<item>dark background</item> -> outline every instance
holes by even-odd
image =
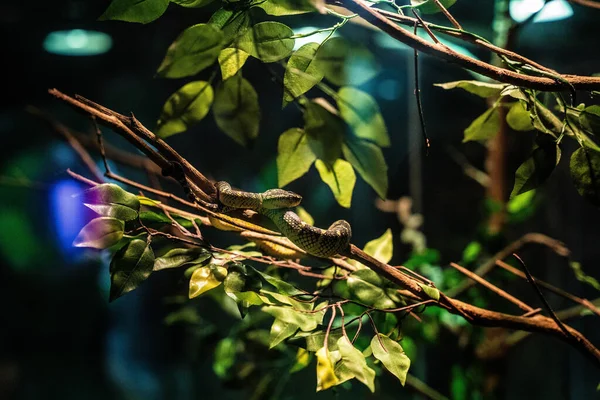
[[[187,25],[206,21],[214,8],[191,10],[171,5],[163,17],[148,25],[96,21],[110,2],[106,0],[3,2],[0,6],[0,35],[2,42],[2,94],[0,98],[0,319],[0,399],[80,399],[245,398],[245,392],[224,388],[211,370],[212,346],[192,347],[186,330],[164,326],[163,319],[169,310],[162,299],[181,283],[175,275],[154,276],[138,290],[108,305],[108,255],[73,249],[69,244],[88,215],[76,201],[60,202],[64,195],[79,190],[66,176],[66,168],[87,173],[69,147],[55,137],[45,124],[25,111],[28,104],[47,111],[71,127],[89,133],[90,123],[47,94],[48,87],[82,95],[122,113],[132,112],[152,129],[166,98],[186,81],[152,78],[168,46]],[[409,147],[408,136],[417,127],[413,103],[412,50],[379,48],[375,32],[349,23],[341,33],[365,41],[384,68],[379,76],[364,87],[377,98],[390,132],[392,147],[385,150],[392,199],[422,191],[416,209],[424,214],[428,245],[442,253],[441,265],[460,260],[463,247],[480,235],[485,212],[483,188],[465,176],[446,151],[449,145],[461,150],[474,165],[482,167],[486,149],[475,143],[461,144],[463,129],[486,108],[483,100],[460,91],[442,91],[432,83],[472,78],[465,70],[422,55],[420,73],[427,128],[433,144],[430,156],[421,158],[422,168],[410,168],[409,155],[422,154],[421,147]],[[276,147],[278,135],[288,128],[301,125],[302,116],[294,106],[280,111],[281,89],[258,62],[250,59],[243,73],[258,90],[263,116],[259,138],[252,149],[244,149],[218,131],[211,115],[188,133],[171,137],[169,143],[208,176],[229,181],[249,191],[276,187]],[[504,359],[491,366],[503,379],[497,398],[591,399],[599,381],[596,369],[578,353],[555,339],[536,335],[510,351]],[[539,194],[537,211],[526,221],[509,225],[497,246],[533,230],[564,241],[589,274],[598,277],[600,211],[581,200],[570,182],[566,157]],[[600,72],[598,45],[600,11],[574,7],[575,16],[558,22],[531,24],[523,27],[516,41],[515,50],[561,72],[585,75]],[[401,227],[393,215],[381,213],[373,205],[376,194],[358,177],[351,210],[341,210],[314,169],[289,187],[304,195],[304,204],[321,226],[343,217],[352,223],[356,245],[362,245],[391,226],[397,244],[393,262],[400,264],[408,257],[398,238]],[[107,54],[85,57],[58,56],[45,51],[41,45],[48,32],[74,28],[104,31],[113,37],[113,47]],[[470,362],[469,356],[458,348],[455,337],[449,335],[424,350],[411,371],[445,394],[449,394],[449,364]],[[574,279],[566,261],[545,250],[533,249],[522,252],[534,274],[590,300],[598,295]],[[491,39],[493,1],[462,1],[453,8],[453,13],[466,28]],[[306,398],[329,398],[336,395],[329,392],[314,395],[314,364],[285,386],[296,396]],[[513,173],[528,154],[533,134],[510,133],[509,188]],[[388,379],[376,396],[380,398],[410,398],[412,394]],[[571,325],[600,344],[597,320],[587,317]],[[292,27],[307,25],[321,26],[332,20],[319,16],[282,18]],[[205,301],[208,317],[226,334],[229,320],[221,320],[213,302]],[[519,282],[512,284],[511,291],[539,307],[531,288]],[[115,166],[121,174],[143,181],[143,173]],[[130,150],[123,141],[106,131],[108,141]],[[570,305],[551,296],[556,310]],[[480,58],[487,60],[488,54],[470,48]],[[385,85],[398,89],[381,94]],[[420,174],[420,181],[408,180]]]

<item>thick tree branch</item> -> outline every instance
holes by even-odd
[[[558,80],[547,77],[527,75],[495,66],[491,64],[462,55],[440,43],[431,43],[422,38],[399,26],[386,16],[362,0],[339,0],[334,4],[340,4],[399,41],[419,51],[442,59],[501,82],[543,91],[552,91],[571,90],[570,86],[580,90],[600,90],[600,78],[574,75],[557,75]]]

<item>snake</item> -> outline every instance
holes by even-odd
[[[281,189],[270,189],[262,193],[256,193],[237,190],[233,190],[228,182],[221,181],[216,183],[218,198],[222,205],[234,209],[248,209],[253,210],[269,218],[284,236],[301,249],[314,256],[327,258],[339,254],[349,246],[351,238],[351,226],[346,220],[338,220],[333,223],[325,230],[306,223],[292,210],[302,202],[301,196],[293,192]]]

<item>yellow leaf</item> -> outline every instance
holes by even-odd
[[[199,268],[195,270],[191,277],[189,287],[189,299],[194,298],[220,285],[223,281],[227,274],[227,269],[223,267],[212,265]]]
[[[337,385],[339,382],[334,372],[334,367],[330,357],[329,351],[326,347],[322,347],[316,352],[317,362],[316,370],[317,374],[317,392]]]

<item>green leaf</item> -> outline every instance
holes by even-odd
[[[309,332],[316,329],[322,317],[321,313],[315,313],[301,312],[290,307],[274,306],[266,306],[262,308],[263,311],[281,321],[298,326],[302,331]]]
[[[509,126],[513,129],[517,131],[529,131],[535,129],[533,125],[531,117],[529,112],[521,102],[515,102],[511,107],[509,111],[506,116],[506,120]]]
[[[462,258],[463,262],[465,263],[469,263],[474,262],[481,253],[482,249],[482,247],[480,243],[476,241],[473,241],[468,243],[468,244],[463,251]]]
[[[293,335],[299,328],[297,325],[279,320],[280,319],[275,319],[275,320],[271,327],[270,333],[270,337],[269,348],[274,348],[283,341]]]
[[[343,87],[338,91],[339,96],[337,102],[341,117],[345,120],[359,138],[372,141],[382,147],[390,147],[390,141],[384,121],[377,104],[373,97],[366,93],[357,89],[350,87]]]
[[[311,165],[317,158],[309,144],[308,136],[305,131],[299,128],[291,128],[285,132],[279,137],[278,146],[277,164],[278,180],[278,186],[283,187],[307,173]]]
[[[294,337],[289,341],[296,344],[302,346],[299,342],[303,339],[305,340],[305,349],[311,352],[315,352],[319,350],[324,344],[326,333],[325,331],[317,331],[312,333],[308,333],[300,331],[295,334]],[[342,335],[342,331],[331,331],[327,337],[328,341],[328,348],[332,350],[332,351],[337,349],[337,341]]]
[[[571,176],[578,193],[583,197],[596,206],[600,206],[600,152],[583,147],[576,150],[572,155],[570,161],[570,166]]]
[[[593,105],[584,108],[579,115],[579,122],[582,127],[589,132],[594,133],[600,134],[600,105]]]
[[[308,136],[308,142],[315,156],[329,164],[333,164],[340,157],[341,153],[342,139],[346,130],[346,126],[342,119],[336,114],[332,106],[322,99],[318,99],[305,104],[304,119],[304,129]]]
[[[535,190],[531,190],[529,191],[511,198],[507,204],[506,209],[510,215],[514,215],[523,214],[523,213],[527,214],[527,209],[531,210],[533,206],[533,201],[535,197]]]
[[[583,271],[580,263],[572,260],[569,264],[574,273],[577,280],[590,286],[597,290],[600,290],[600,283],[594,278],[588,275]]]
[[[352,194],[356,180],[355,174],[351,164],[343,159],[336,160],[332,167],[319,159],[314,163],[322,179],[331,189],[339,205],[346,208],[350,208],[352,198]]]
[[[186,131],[193,125],[202,120],[208,113],[212,104],[214,95],[213,90],[209,82],[201,81],[197,81],[186,84],[169,97],[164,106],[158,121],[158,126],[156,134],[163,139],[175,134]]]
[[[299,371],[307,367],[310,363],[312,359],[312,356],[310,352],[302,348],[298,348],[296,356],[296,362],[290,369],[289,373],[294,373]]]
[[[367,243],[364,248],[365,253],[384,263],[388,263],[391,259],[393,254],[393,238],[392,234],[391,229],[388,228],[382,236]]]
[[[485,141],[493,138],[499,131],[501,122],[498,108],[494,107],[487,110],[473,121],[469,127],[465,129],[463,142],[474,141]]]
[[[553,142],[535,148],[530,156],[517,170],[515,176],[515,183],[510,198],[512,198],[518,195],[537,188],[546,181],[560,161],[561,153],[560,148]]]
[[[225,80],[231,77],[236,75],[238,71],[242,68],[246,61],[249,56],[249,54],[240,49],[232,48],[226,48],[221,51],[218,57],[222,75],[222,80]]]
[[[388,188],[387,165],[381,149],[376,145],[366,141],[355,139],[347,139],[343,145],[342,149],[345,159],[348,160],[366,182],[373,188],[380,198],[385,198],[387,193]]]
[[[437,13],[442,11],[433,0],[411,0],[411,4],[421,12],[425,14],[432,14]],[[447,9],[451,7],[458,0],[439,0],[442,5]]]
[[[421,287],[425,294],[427,294],[430,298],[434,300],[439,301],[440,296],[440,292],[437,288],[433,287],[417,282],[417,284]]]
[[[140,202],[136,196],[124,190],[116,184],[108,183],[95,186],[83,192],[81,196],[82,200],[86,206],[102,216],[111,217],[125,221],[129,221],[137,218],[140,207]]]
[[[238,348],[238,344],[235,339],[228,337],[218,342],[215,348],[214,355],[213,370],[218,377],[225,378],[230,368],[234,366],[236,359],[236,355]]]
[[[289,296],[293,296],[302,294],[306,292],[304,292],[298,289],[293,285],[287,282],[270,275],[251,267],[247,267],[249,268],[265,282],[277,289],[278,293],[284,295]],[[290,299],[294,302],[296,300]],[[306,304],[305,302],[300,304]]]
[[[447,90],[451,89],[460,88],[465,90],[468,92],[476,95],[483,98],[487,98],[497,96],[501,93],[501,91],[508,85],[504,84],[499,84],[477,81],[472,80],[470,81],[464,80],[458,81],[434,84],[434,86],[440,87]]]
[[[344,336],[337,341],[339,351],[341,356],[341,359],[335,369],[336,371],[341,365],[351,372],[354,377],[369,388],[373,392],[375,391],[374,380],[376,374],[374,370],[367,365],[365,358],[361,351],[355,348],[351,342]]]
[[[250,23],[250,19],[247,10],[242,9],[238,10],[227,8],[219,8],[211,17],[208,23],[213,25],[220,29],[224,36],[224,42],[227,46],[239,37],[248,27]]]
[[[234,46],[267,63],[277,61],[286,57],[292,52],[294,45],[293,30],[284,24],[277,22],[268,21],[256,24],[247,30],[235,41]]]
[[[111,284],[109,301],[111,302],[125,294],[135,289],[150,276],[154,263],[154,255],[149,243],[146,240],[134,239],[121,249],[114,255],[110,265]]]
[[[267,14],[275,16],[296,15],[316,11],[315,7],[309,0],[267,0],[257,5],[257,7],[262,8]]]
[[[317,362],[316,368],[317,382],[317,386],[316,391],[322,391],[339,384],[338,378],[335,375],[333,362],[332,362],[330,353],[326,347],[322,347],[316,352]]]
[[[348,277],[347,284],[351,294],[362,303],[368,306],[372,306],[376,308],[383,309],[394,308],[395,304],[387,295],[384,289],[386,285],[385,281],[376,273],[369,269],[361,269],[351,273]]]
[[[375,77],[379,73],[380,68],[371,52],[363,46],[355,43],[350,43],[342,37],[333,37],[324,42],[321,46],[317,54],[317,59],[326,79],[335,85],[340,86],[348,85],[359,86]]]
[[[153,21],[160,17],[166,10],[170,0],[113,0],[107,9],[99,18],[99,20],[115,20],[140,23],[145,24]]]
[[[197,297],[206,292],[222,284],[228,273],[227,269],[223,267],[211,264],[207,266],[196,269],[192,275],[189,284],[189,298],[191,299]]]
[[[257,93],[249,82],[238,74],[228,79],[220,84],[216,91],[213,109],[215,120],[220,129],[238,143],[244,146],[248,145],[258,136],[260,117],[260,111]]]
[[[285,107],[289,102],[305,93],[317,84],[323,79],[324,74],[316,57],[320,44],[312,42],[304,45],[292,54],[287,63],[283,83],[284,89],[283,106]]]
[[[386,368],[390,372],[398,378],[403,386],[405,385],[407,375],[410,365],[410,360],[404,351],[400,344],[385,335],[379,333],[372,338],[371,343],[371,347],[373,354]]]
[[[81,230],[73,242],[73,246],[78,247],[87,247],[99,249],[105,249],[114,245],[120,241],[123,236],[124,230],[124,221],[110,217],[100,217],[92,220],[86,225]]]
[[[170,0],[171,2],[187,8],[200,8],[205,6],[208,5],[214,1],[212,0]]]
[[[218,56],[224,45],[224,35],[218,28],[211,24],[198,24],[190,27],[183,31],[175,41],[169,47],[166,55],[157,71],[158,76],[169,78],[180,78],[195,75],[211,65],[216,61]]]
[[[167,269],[176,268],[191,264],[199,264],[211,258],[211,253],[201,248],[177,248],[170,250],[162,256],[155,259],[153,270],[156,271]]]

